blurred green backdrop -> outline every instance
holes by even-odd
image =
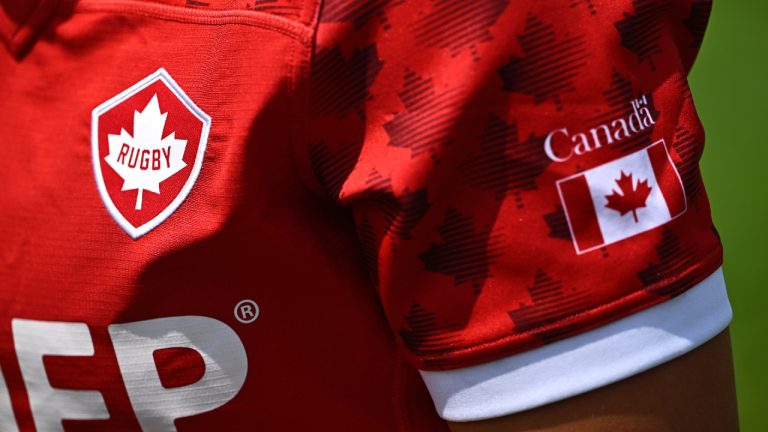
[[[768,157],[768,89],[766,68],[768,64],[768,0],[715,0],[709,26],[700,55],[690,77],[694,97],[706,131],[707,141],[702,167],[704,179],[712,205],[713,216],[725,247],[724,271],[735,315],[731,329],[734,347],[737,386],[742,432],[768,432],[768,293]]]

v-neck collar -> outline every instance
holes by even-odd
[[[60,0],[0,0],[0,37],[8,50],[15,54],[20,54],[35,38],[53,15]]]

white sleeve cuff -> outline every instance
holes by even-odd
[[[538,407],[599,388],[647,370],[689,352],[715,336],[728,326],[732,315],[721,268],[706,279],[677,297],[596,329],[519,354],[476,366],[446,371],[420,371],[441,417],[450,421],[474,421],[502,416]]]

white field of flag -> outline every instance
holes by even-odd
[[[572,176],[557,181],[558,190],[577,254],[582,254],[656,228],[683,214],[687,208],[685,193],[679,173],[670,157],[664,140],[659,140],[644,149]],[[638,190],[646,192],[640,194],[640,201],[623,212],[611,207],[608,197],[613,195],[614,199],[632,199],[632,194]],[[623,176],[626,183],[631,175],[631,187],[621,188],[618,182]]]

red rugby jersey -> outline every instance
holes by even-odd
[[[1,0],[0,32],[6,47],[0,59],[0,430],[13,431],[381,430],[446,431],[416,371],[457,369],[499,359],[597,328],[671,299],[711,275],[721,264],[721,250],[698,169],[704,135],[685,79],[702,39],[711,4],[708,0],[594,0],[446,2],[434,0],[207,0]]]

